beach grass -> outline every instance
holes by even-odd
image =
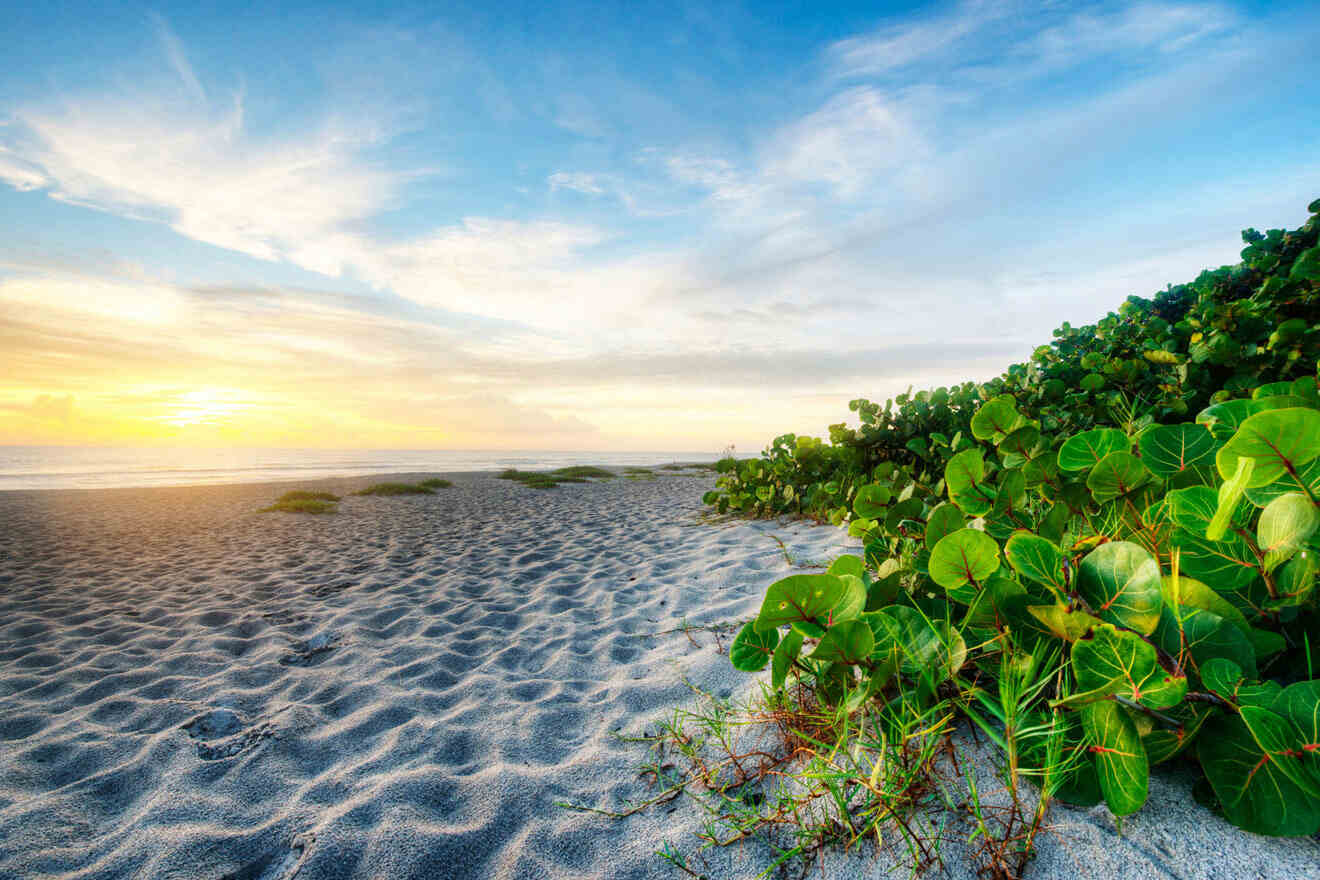
[[[270,506],[263,508],[258,512],[281,512],[319,514],[333,513],[337,511],[337,503],[340,497],[328,492],[313,492],[301,490],[294,490],[285,493]]]
[[[547,472],[532,472],[507,469],[499,474],[497,478],[517,482],[532,488],[543,489],[551,489],[562,483],[586,483],[593,479],[615,479],[618,475],[611,471],[597,466],[580,465],[561,468]]]
[[[352,493],[361,496],[392,496],[426,494],[433,494],[433,490],[423,485],[394,482],[387,482],[374,484],[365,489]]]
[[[416,484],[422,488],[431,489],[448,488],[453,486],[453,483],[449,480],[437,477],[428,479]]]

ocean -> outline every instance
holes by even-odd
[[[717,452],[486,451],[432,450],[354,450],[255,448],[203,449],[148,447],[0,446],[0,490],[78,488],[111,488],[224,484],[394,473],[487,471],[504,469],[543,470],[582,464],[609,466],[651,466],[675,462],[711,462],[720,456]]]

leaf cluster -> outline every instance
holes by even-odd
[[[839,557],[824,574],[797,574],[770,584],[757,617],[741,629],[729,653],[735,667],[749,672],[769,667],[773,689],[805,684],[825,703],[849,713],[883,700],[897,687],[935,699],[958,693],[972,719],[988,729],[1046,728],[1054,732],[1050,751],[1014,750],[1014,768],[1039,777],[1071,755],[1050,796],[1127,815],[1144,806],[1150,766],[1182,756],[1198,763],[1225,818],[1262,835],[1309,835],[1320,831],[1320,679],[1316,681],[1310,645],[1320,645],[1320,452],[1319,217],[1296,232],[1247,233],[1242,265],[1211,273],[1149,301],[1133,299],[1093,327],[1057,331],[1055,342],[993,382],[904,397],[898,410],[856,402],[864,427],[829,444],[778,440],[761,458],[725,469],[712,503],[752,514],[786,512],[784,488],[805,489],[801,512],[824,513],[862,540],[862,554]],[[1029,665],[1038,684],[1008,713],[1004,682]],[[758,500],[739,508],[739,494]]]

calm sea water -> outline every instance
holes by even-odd
[[[541,470],[579,464],[652,466],[672,462],[710,462],[719,457],[716,452],[624,452],[359,450],[291,449],[201,449],[94,447],[0,446],[0,489],[108,488],[235,483],[394,473],[483,471],[510,468]]]

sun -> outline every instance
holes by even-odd
[[[256,404],[243,398],[247,395],[235,389],[204,388],[179,394],[173,402],[167,405],[169,411],[158,418],[162,423],[180,428],[203,425],[214,425],[226,423],[236,414],[252,409]]]

